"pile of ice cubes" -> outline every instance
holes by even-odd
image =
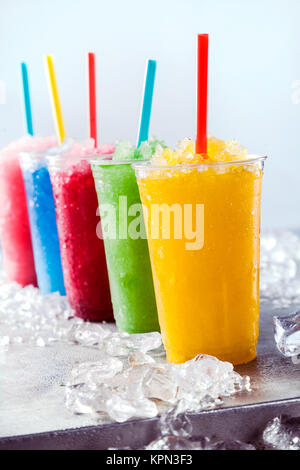
[[[244,390],[250,391],[250,377],[242,377],[233,370],[233,366],[229,363],[220,361],[212,356],[198,355],[194,359],[183,364],[174,365],[166,363],[163,351],[160,347],[160,333],[152,333],[127,336],[118,333],[104,339],[103,356],[100,361],[83,363],[73,369],[71,375],[66,383],[66,404],[69,410],[75,413],[92,413],[106,420],[121,422],[134,418],[152,418],[176,407],[181,413],[212,408],[221,404],[223,398]],[[110,344],[110,340],[118,342],[118,348]]]
[[[266,424],[261,434],[257,436],[254,442],[248,443],[230,439],[223,440],[216,437],[198,436],[193,433],[191,423],[187,415],[182,414],[178,417],[174,416],[169,416],[168,419],[172,426],[165,425],[166,417],[175,413],[172,411],[161,418],[160,435],[146,446],[146,450],[257,450],[300,450],[300,418],[276,417]],[[177,424],[177,429],[174,429],[174,423]]]

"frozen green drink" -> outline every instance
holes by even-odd
[[[92,161],[92,169],[97,192],[102,224],[102,228],[108,271],[114,315],[119,330],[131,333],[142,333],[154,331],[159,331],[159,327],[149,254],[139,192],[134,171],[131,166],[132,160],[143,159],[152,148],[149,144],[144,146],[144,152],[140,152],[125,143],[120,143],[117,147],[115,156]]]

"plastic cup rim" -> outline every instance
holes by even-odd
[[[55,154],[51,154],[47,154],[46,157],[47,162],[51,165],[51,164],[55,164],[56,162],[65,160],[66,164],[69,161],[78,161],[76,162],[82,161],[86,161],[90,163],[91,163],[91,159],[97,157],[97,154],[89,155],[84,155],[80,153],[77,155],[67,155],[63,153],[59,153]],[[99,154],[99,156],[103,157],[103,154]],[[111,155],[113,154],[107,154],[107,156]]]
[[[133,161],[137,161],[141,163],[145,163],[149,162],[149,159],[138,159],[116,160],[112,159],[112,154],[105,156],[100,157],[102,158],[95,159],[91,159],[90,162],[91,164],[104,166],[123,165],[133,165]]]
[[[47,158],[49,147],[48,149],[42,150],[35,150],[23,151],[19,152],[19,157],[22,159],[33,159],[37,160],[45,158]]]
[[[250,158],[243,160],[218,161],[212,162],[203,162],[195,164],[189,164],[189,163],[173,165],[155,165],[151,164],[151,161],[140,161],[132,164],[133,169],[138,170],[138,169],[161,170],[178,170],[208,167],[220,167],[224,166],[225,167],[234,166],[239,165],[237,166],[252,164],[259,162],[263,162],[269,157],[265,156],[253,155],[249,155]]]

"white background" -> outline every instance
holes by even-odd
[[[299,202],[300,198],[299,172],[300,168],[300,104],[295,103],[299,97],[292,87],[300,77],[300,0],[42,0],[0,0],[0,134],[0,146],[24,134],[23,112],[20,84],[20,61],[26,61],[29,68],[35,132],[39,134],[54,133],[54,129],[42,57],[46,52],[54,55],[58,81],[67,132],[71,137],[86,138],[88,130],[87,121],[86,51],[95,51],[97,55],[97,73],[99,128],[99,138],[102,143],[123,139],[136,140],[145,65],[147,58],[157,59],[158,65],[150,133],[164,139],[173,146],[180,137],[195,135],[196,33],[210,33],[209,96],[209,133],[223,139],[236,138],[252,152],[268,155],[264,183],[263,228],[300,226]],[[3,103],[3,82],[6,87],[6,99]]]

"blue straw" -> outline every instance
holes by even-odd
[[[28,74],[27,67],[26,63],[22,62],[21,64],[22,78],[24,97],[25,109],[25,113],[27,129],[28,134],[32,135],[33,137],[33,129],[32,118],[31,107],[30,96],[29,87]]]
[[[142,107],[140,120],[139,133],[137,143],[138,148],[142,142],[148,140],[149,134],[150,121],[152,105],[152,102],[154,86],[157,62],[154,60],[148,60],[144,91],[144,94]]]

